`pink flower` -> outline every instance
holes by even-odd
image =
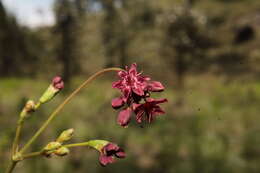
[[[133,107],[134,111],[136,114],[136,120],[138,123],[142,123],[143,120],[145,120],[149,122],[150,124],[153,121],[154,117],[158,115],[163,114],[165,113],[158,104],[162,103],[167,102],[167,99],[159,99],[147,98],[145,103],[141,104],[134,104]]]
[[[108,143],[108,144],[104,146],[101,150],[101,153],[99,159],[100,163],[102,166],[106,166],[107,164],[114,163],[115,161],[115,157],[120,158],[125,158],[126,156],[126,155],[123,149],[122,149],[117,145],[113,143]]]
[[[52,82],[52,86],[57,89],[60,90],[64,88],[64,83],[61,77],[59,76],[57,76],[53,78]]]
[[[130,68],[126,67],[126,70],[122,70],[117,73],[120,79],[112,84],[112,87],[120,90],[122,94],[120,97],[113,99],[111,103],[113,108],[118,109],[124,107],[119,113],[117,120],[118,124],[125,127],[129,124],[131,118],[132,110],[136,113],[136,122],[141,123],[145,118],[150,124],[155,115],[164,113],[162,109],[157,105],[160,103],[166,102],[166,99],[161,99],[157,100],[150,98],[152,92],[160,92],[164,90],[164,86],[158,81],[151,81],[150,77],[145,76],[137,72],[137,66],[135,62]],[[141,101],[146,103],[140,104]]]
[[[146,88],[148,83],[146,82],[150,80],[150,78],[145,76],[142,76],[141,73],[138,73],[136,68],[137,66],[135,62],[134,64],[132,64],[130,68],[126,67],[126,69],[124,72],[123,70],[118,72],[118,77],[119,75],[120,79],[112,84],[112,87],[121,90],[125,99],[125,103],[133,94],[135,94],[139,96],[144,96]]]

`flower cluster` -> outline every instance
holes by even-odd
[[[102,166],[105,166],[109,164],[114,163],[116,158],[125,158],[126,156],[126,155],[123,149],[116,144],[105,140],[91,140],[86,143],[87,145],[87,146],[91,147],[95,149],[100,152],[99,161]]]
[[[129,124],[131,117],[133,111],[136,115],[135,119],[137,123],[141,123],[144,121],[148,121],[150,124],[156,116],[165,113],[158,104],[162,103],[167,102],[167,99],[155,99],[151,98],[151,92],[160,92],[164,90],[164,86],[160,82],[156,81],[151,81],[150,77],[144,76],[140,73],[137,72],[137,66],[134,62],[129,69],[127,66],[126,69],[118,72],[118,75],[120,79],[112,84],[112,87],[120,90],[122,94],[120,97],[113,99],[111,103],[113,108],[116,109],[123,108],[119,113],[117,120],[118,124],[125,127]]]
[[[47,157],[51,157],[54,154],[58,156],[64,156],[68,154],[69,154],[69,149],[61,145],[65,142],[69,141],[72,137],[74,133],[74,129],[70,128],[72,129],[68,129],[62,132],[59,136],[55,141],[50,142],[45,146],[43,151],[42,154]]]

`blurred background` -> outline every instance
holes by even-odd
[[[139,70],[150,76],[155,80],[160,80],[166,87],[166,91],[155,96],[161,98],[166,97],[170,101],[163,106],[167,114],[158,118],[152,125],[145,124],[141,127],[133,122],[125,129],[116,124],[117,112],[111,108],[110,101],[120,93],[111,88],[111,83],[117,79],[115,73],[104,75],[85,89],[65,108],[33,146],[31,151],[37,151],[49,142],[55,139],[60,132],[71,127],[75,127],[75,135],[72,142],[80,142],[100,138],[116,142],[126,150],[128,157],[104,168],[98,164],[98,153],[87,148],[76,148],[71,150],[71,154],[63,158],[34,158],[23,162],[17,166],[16,172],[23,173],[80,173],[84,172],[113,173],[125,172],[156,173],[260,173],[260,119],[259,114],[260,92],[260,32],[260,0],[112,0],[0,0],[0,6],[0,172],[4,171],[5,163],[9,160],[10,148],[19,112],[27,99],[37,100],[49,84],[52,77],[58,74],[64,77],[66,89],[51,102],[45,105],[24,125],[22,145],[26,142],[58,104],[76,87],[91,74],[103,68],[115,66],[120,67],[136,62]]]

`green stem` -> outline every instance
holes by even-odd
[[[119,68],[106,68],[108,69],[104,69],[96,73],[90,77],[84,82],[75,90],[58,106],[44,123],[40,128],[34,135],[25,145],[21,150],[20,153],[23,154],[29,147],[38,137],[45,129],[49,124],[56,116],[69,101],[83,88],[97,77],[104,73],[111,71],[119,71],[123,69]]]
[[[12,147],[12,155],[13,155],[17,152],[19,143],[19,140],[20,136],[23,123],[23,119],[22,121],[23,118],[20,118],[18,122],[17,129],[16,127],[16,132]]]
[[[33,157],[41,155],[43,152],[44,151],[37,151],[39,152],[34,152],[26,154],[23,155],[23,159],[27,159]]]
[[[5,173],[12,173],[12,171],[13,171],[15,167],[18,162],[13,161],[11,162],[10,163],[7,168]]]
[[[77,143],[64,145],[62,146],[68,148],[75,147],[88,146],[89,146],[89,142],[85,142],[81,143]]]
[[[38,156],[43,154],[44,150],[41,151],[33,152],[27,154],[23,154],[22,158],[24,159],[22,160],[31,158],[37,156]],[[63,145],[61,146],[64,147],[69,148],[74,147],[89,146],[89,142],[84,142],[82,143],[78,143]]]
[[[40,151],[30,153],[26,154],[25,154],[21,157],[24,159],[28,159],[33,157],[38,156],[42,154],[43,154],[44,150]],[[84,142],[82,143],[76,143],[72,144],[62,145],[62,147],[68,147],[66,148],[77,147],[84,146],[88,146],[89,142]]]

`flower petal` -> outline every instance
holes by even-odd
[[[168,100],[164,98],[163,99],[159,99],[147,98],[147,102],[151,104],[158,104],[166,102],[168,102]]]
[[[116,157],[121,158],[125,158],[126,156],[126,154],[123,149],[120,148],[119,150],[115,155]]]
[[[117,120],[118,124],[124,127],[128,125],[130,121],[131,117],[131,112],[132,112],[130,108],[126,108],[128,109],[125,109],[119,112],[119,114]]]
[[[159,82],[157,81],[153,81],[149,83],[148,86],[148,90],[154,92],[160,92],[164,90],[164,86]]]
[[[142,123],[142,119],[145,112],[143,111],[145,110],[139,110],[136,114],[136,122],[138,123]]]
[[[111,151],[115,151],[115,152],[119,150],[121,148],[117,147],[119,146],[113,143],[108,143],[105,147],[104,145],[104,150],[107,152]]]
[[[102,166],[106,166],[108,164],[115,162],[115,161],[113,157],[114,156],[107,156],[103,154],[101,154],[99,158],[99,161]]]
[[[132,88],[134,93],[140,96],[143,96],[144,94],[144,92],[142,88],[140,87],[135,87],[133,88]]]
[[[118,72],[118,76],[121,78],[124,78],[127,74],[127,72],[122,70]]]
[[[117,109],[123,106],[125,102],[124,101],[122,97],[118,97],[120,98],[114,98],[111,102],[111,104],[114,109]]]
[[[129,70],[129,74],[131,74],[135,76],[137,75],[137,71],[136,67],[137,69],[137,64],[135,63],[133,63],[130,68]]]

